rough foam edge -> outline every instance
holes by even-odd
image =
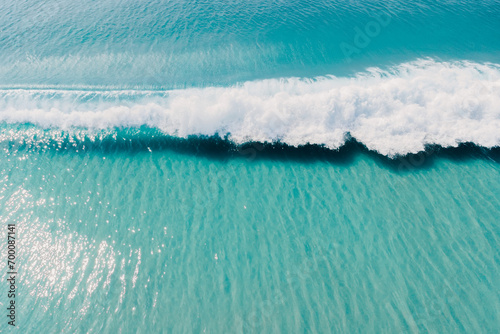
[[[166,134],[185,138],[192,135],[209,136],[220,134],[237,144],[249,142],[282,143],[292,146],[312,144],[322,145],[330,149],[338,149],[344,145],[349,135],[356,138],[370,149],[388,156],[395,156],[423,151],[426,145],[440,145],[444,147],[455,147],[462,143],[471,142],[483,147],[490,148],[500,146],[500,66],[495,64],[480,64],[468,61],[448,63],[426,59],[399,65],[389,70],[371,68],[351,78],[339,78],[332,76],[313,78],[287,78],[248,82],[229,87],[195,88],[158,93],[134,91],[86,91],[40,90],[0,91],[5,98],[0,113],[0,121],[11,123],[31,123],[47,128],[54,127],[63,128],[82,127],[87,128],[140,127],[144,125],[158,128]],[[86,102],[73,105],[69,102],[80,94],[118,97],[131,96],[139,98],[131,104],[101,103]],[[55,100],[53,94],[60,95]]]

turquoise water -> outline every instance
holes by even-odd
[[[489,333],[500,332],[500,226],[500,4],[496,1],[414,1],[148,1],[109,0],[100,2],[47,0],[3,3],[0,10],[0,214],[2,246],[0,308],[7,307],[6,225],[17,224],[17,327],[0,320],[0,331],[63,333]]]
[[[364,70],[366,66],[387,66],[426,57],[438,58],[444,60],[468,60],[500,62],[500,7],[495,0],[465,1],[372,1],[300,1],[296,0],[246,1],[200,1],[186,0],[141,2],[128,0],[109,0],[100,2],[63,0],[21,0],[4,3],[0,16],[1,27],[0,32],[0,85],[82,85],[130,87],[141,86],[176,88],[187,86],[228,85],[234,82],[272,77],[338,75],[345,75]],[[357,29],[368,33],[365,39],[356,39]],[[379,16],[382,23],[378,28],[374,23]]]
[[[348,332],[439,333],[478,332],[490,333],[498,331],[498,212],[500,191],[498,154],[438,152],[392,163],[354,147],[336,154],[329,151],[261,150],[257,156],[232,151],[220,143],[176,143],[166,138],[143,140],[132,132],[120,133],[116,144],[111,141],[86,139],[74,147],[64,133],[51,133],[50,139],[31,146],[3,140],[0,164],[2,221],[18,221],[20,241],[19,330],[35,333],[41,325],[51,332]],[[128,145],[131,138],[138,146]]]

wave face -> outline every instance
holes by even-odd
[[[238,144],[250,141],[281,142],[291,145],[318,144],[334,149],[341,147],[350,136],[372,149],[389,156],[421,151],[428,144],[455,146],[465,141],[486,147],[499,146],[499,121],[500,7],[497,0],[482,0],[473,2],[423,0],[409,3],[401,0],[385,1],[223,1],[176,0],[139,2],[130,0],[109,0],[100,2],[61,0],[20,0],[5,5],[0,13],[0,122],[33,123],[43,127],[96,129],[147,126],[177,137],[221,135]]]
[[[291,78],[253,81],[227,87],[192,88],[172,91],[52,89],[5,89],[0,91],[0,121],[10,123],[30,123],[46,128],[70,129],[76,127],[92,130],[109,128],[146,126],[159,129],[165,134],[184,138],[193,135],[226,136],[236,144],[252,141],[261,142],[280,142],[293,146],[317,144],[333,149],[340,148],[351,135],[372,150],[390,156],[421,151],[430,143],[447,147],[469,142],[488,148],[500,146],[500,66],[465,62],[452,63],[423,60],[416,62],[406,63],[388,70],[372,68],[353,77],[323,77],[311,79]]]
[[[7,252],[7,224],[16,223],[16,325],[26,333],[124,333],[499,333],[500,213],[500,149],[483,149],[500,146],[500,0],[144,0],[0,0],[0,224],[3,228],[0,280],[0,333],[8,332],[4,296],[11,273],[4,269]],[[394,160],[369,152],[361,144]],[[440,150],[467,142],[458,149]]]

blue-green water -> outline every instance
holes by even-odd
[[[500,72],[500,4],[496,1],[412,1],[148,1],[48,1],[4,2],[0,7],[0,207],[1,237],[0,331],[28,333],[262,333],[500,333]],[[17,225],[17,263],[16,328],[7,324],[7,223]]]
[[[395,162],[386,161],[354,148],[338,153],[260,150],[261,156],[244,155],[213,144],[175,144],[164,138],[145,142],[142,147],[99,140],[73,146],[65,135],[57,133],[31,147],[3,140],[0,166],[2,222],[17,221],[20,241],[19,327],[24,332],[36,332],[41,326],[53,332],[364,332],[414,333],[419,332],[498,332],[498,214],[500,187],[500,167],[490,154],[433,154]],[[124,133],[119,140],[141,142],[136,135]],[[411,170],[412,163],[422,167]]]
[[[447,60],[468,60],[500,62],[500,7],[496,0],[462,1],[451,0],[441,1],[420,0],[410,2],[397,0],[385,1],[362,0],[342,1],[257,0],[205,1],[182,0],[168,1],[155,0],[151,1],[108,0],[97,3],[87,0],[77,2],[70,0],[20,0],[12,2],[4,1],[0,15],[0,53],[2,60],[0,67],[1,85],[41,85],[112,85],[122,87],[149,85],[165,87],[202,86],[271,77],[341,75],[363,70],[367,66],[385,66],[424,57],[431,57]],[[369,34],[364,38],[356,38],[358,29]]]

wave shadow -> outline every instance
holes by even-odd
[[[120,154],[166,153],[171,152],[221,161],[237,159],[250,163],[258,160],[292,161],[306,164],[320,162],[330,163],[334,165],[348,165],[354,162],[356,158],[362,155],[369,156],[380,165],[394,172],[407,172],[417,169],[431,168],[438,159],[445,159],[458,163],[479,159],[500,163],[500,147],[489,149],[478,146],[473,143],[464,143],[457,146],[445,148],[438,145],[428,145],[423,152],[393,157],[387,157],[369,149],[354,138],[348,138],[345,144],[337,150],[333,150],[321,145],[311,144],[295,147],[281,142],[269,143],[249,142],[239,145],[232,142],[226,137],[216,136],[191,136],[183,138],[166,135],[156,129],[146,128],[127,128],[93,133],[83,130],[79,132],[65,131],[45,130],[22,140],[17,139],[0,142],[10,150],[37,152],[46,152],[87,154],[92,153],[105,155]]]

